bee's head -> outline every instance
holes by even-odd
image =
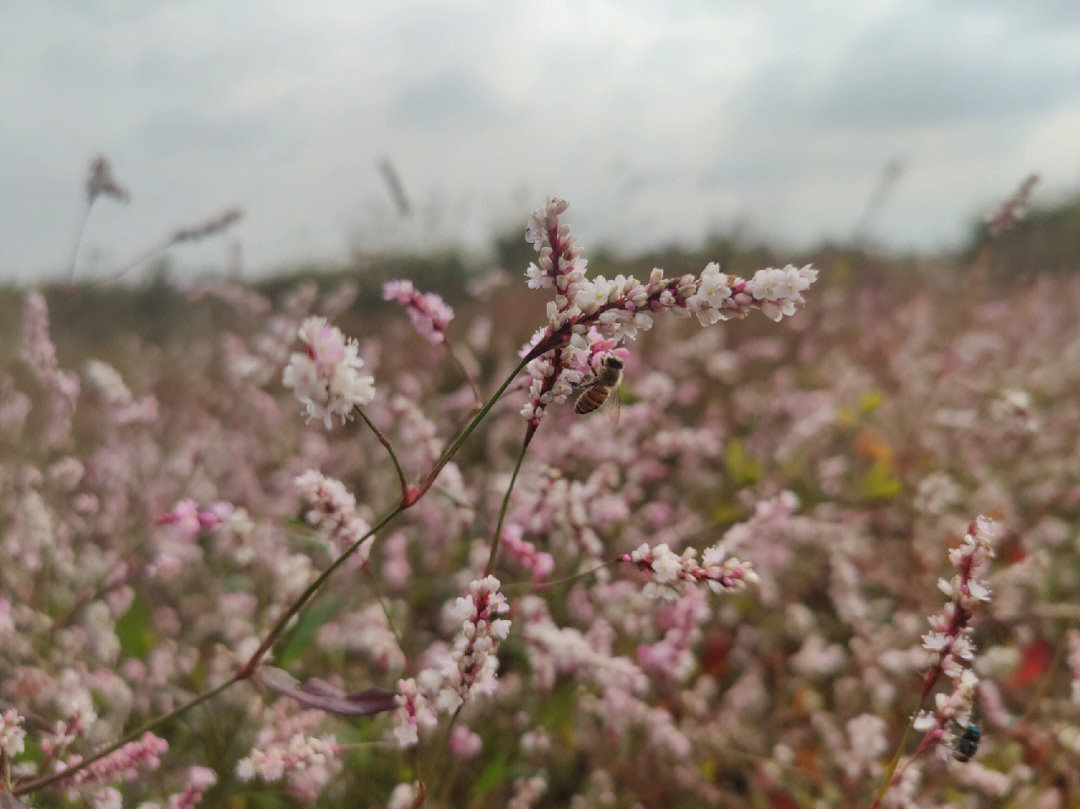
[[[602,363],[605,367],[616,370],[622,370],[624,366],[624,363],[622,359],[613,353],[608,353],[603,358]]]

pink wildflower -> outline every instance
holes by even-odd
[[[147,731],[140,739],[128,743],[108,755],[73,774],[70,779],[64,779],[64,783],[71,786],[101,783],[116,777],[133,778],[139,769],[157,769],[160,765],[160,756],[167,752],[169,746],[167,742]],[[82,762],[82,756],[73,756],[66,761],[65,766],[71,768]]]
[[[610,280],[601,276],[585,278],[586,262],[580,255],[568,227],[557,220],[567,206],[564,201],[552,198],[544,208],[536,212],[525,236],[538,252],[538,260],[525,271],[530,288],[552,288],[555,297],[547,306],[548,324],[532,338],[524,355],[532,361],[527,365],[529,400],[520,412],[535,428],[549,404],[564,401],[596,367],[594,359],[609,347],[593,348],[597,340],[608,340],[612,346],[652,327],[652,314],[665,309],[685,317],[695,316],[703,326],[746,315],[755,307],[773,320],[792,315],[804,300],[802,294],[816,280],[817,272],[811,266],[760,269],[750,281],[721,273],[717,264],[709,263],[698,276],[688,275],[665,279],[663,270],[655,267],[645,283],[620,275]]]
[[[500,642],[509,634],[510,620],[495,617],[509,610],[505,596],[499,592],[500,583],[498,579],[490,575],[470,583],[468,595],[457,599],[453,607],[453,617],[461,621],[461,629],[456,637],[450,655],[455,668],[448,672],[436,698],[436,707],[447,712],[453,712],[474,693],[491,694],[495,692],[498,661],[495,653]]]
[[[369,526],[356,512],[355,498],[340,481],[325,476],[315,470],[308,470],[295,478],[295,483],[303,498],[311,507],[305,515],[309,523],[320,528],[332,543],[336,553],[343,553],[368,532]],[[373,538],[369,538],[366,548],[360,550],[359,558],[365,562]]]
[[[169,800],[169,809],[192,809],[200,803],[206,791],[217,782],[217,774],[207,767],[197,766],[189,770],[187,783],[184,788],[179,794],[171,796]]]
[[[21,728],[24,718],[13,708],[0,713],[0,753],[10,760],[22,753],[24,749],[25,731]]]
[[[434,727],[438,721],[436,712],[425,695],[425,690],[420,687],[413,678],[399,681],[398,686],[399,693],[394,697],[398,709],[395,715],[394,735],[401,747],[408,747],[416,745],[419,739],[419,728],[424,727]]]
[[[947,740],[947,728],[963,728],[971,721],[974,699],[979,679],[971,668],[976,648],[971,640],[971,619],[977,605],[990,599],[989,587],[975,574],[993,554],[994,523],[981,515],[970,524],[959,546],[949,551],[950,562],[957,571],[951,580],[939,579],[939,587],[950,599],[944,610],[929,619],[931,631],[923,636],[923,648],[932,653],[934,662],[924,678],[922,694],[925,698],[943,674],[953,681],[952,692],[935,694],[933,710],[923,710],[914,719],[913,728],[925,733],[916,751],[916,755],[935,748],[944,758],[952,755],[955,739]]]
[[[384,284],[383,294],[384,300],[395,301],[405,307],[416,330],[430,342],[436,345],[445,342],[447,327],[454,314],[452,309],[445,303],[441,297],[433,293],[421,294],[409,280],[394,280]]]
[[[305,353],[293,353],[284,372],[283,384],[292,389],[305,408],[308,420],[321,419],[328,430],[331,426],[333,417],[338,416],[343,422],[351,419],[354,407],[369,405],[374,398],[374,378],[360,373],[364,366],[356,339],[348,339],[335,327],[329,325],[324,318],[313,317],[306,319],[299,330],[299,337],[305,346]]]
[[[166,512],[157,518],[157,523],[172,525],[185,537],[194,537],[203,532],[213,531],[221,526],[234,510],[230,503],[219,502],[211,506],[209,510],[200,510],[194,500],[186,499],[176,503],[172,512]]]
[[[437,720],[436,710],[453,713],[474,694],[492,695],[495,691],[498,660],[496,653],[499,642],[508,636],[511,621],[496,616],[506,613],[509,608],[504,595],[499,592],[500,581],[490,574],[482,579],[471,581],[468,596],[457,598],[451,609],[451,616],[460,622],[460,629],[452,645],[433,666],[424,669],[416,680],[403,680],[399,684],[397,723],[393,732],[402,746],[416,745],[419,726],[433,725]]]
[[[729,592],[744,589],[747,583],[757,581],[758,577],[749,564],[732,557],[725,558],[724,546],[718,544],[706,549],[699,565],[696,549],[688,548],[680,555],[674,553],[665,542],[652,549],[648,544],[644,543],[631,553],[622,555],[619,560],[633,564],[649,575],[650,579],[645,585],[644,592],[649,597],[671,600],[675,600],[683,590],[685,584],[705,583],[714,592]]]

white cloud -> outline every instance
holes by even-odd
[[[871,2],[862,4],[685,0],[670,4],[595,0],[541,4],[464,0],[422,3],[144,2],[17,4],[8,8],[0,43],[0,101],[10,113],[0,120],[0,174],[8,185],[0,205],[0,274],[63,268],[78,217],[87,162],[103,151],[134,195],[131,204],[95,207],[85,248],[127,258],[175,229],[235,203],[248,212],[237,231],[250,264],[263,268],[300,260],[344,258],[353,239],[367,250],[451,241],[480,246],[491,228],[520,224],[550,192],[570,199],[572,220],[586,242],[633,249],[675,239],[693,240],[747,218],[757,233],[793,245],[849,236],[886,162],[901,157],[907,167],[871,235],[894,245],[933,247],[960,239],[987,201],[1004,197],[1030,169],[1044,173],[1047,188],[1076,184],[1079,168],[1074,146],[1080,112],[1080,17],[1069,4]],[[416,209],[412,220],[399,219],[375,166],[390,156]],[[176,252],[180,263],[220,262],[220,244]]]

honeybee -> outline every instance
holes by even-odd
[[[591,413],[608,404],[607,412],[612,420],[617,424],[620,407],[619,385],[621,380],[624,361],[613,353],[609,353],[602,359],[600,368],[594,373],[593,377],[580,385],[574,403],[575,414],[583,415]]]

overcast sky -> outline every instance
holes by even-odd
[[[523,229],[529,213],[553,193],[570,201],[569,220],[583,245],[626,251],[677,241],[698,245],[708,232],[734,231],[798,248],[824,238],[850,239],[889,161],[903,166],[891,195],[870,226],[870,238],[884,246],[928,251],[959,244],[975,219],[1035,171],[1043,175],[1035,200],[1049,201],[1080,189],[1080,4],[1073,0],[778,2],[624,1],[260,2],[256,0],[53,0],[45,3],[5,0],[0,12],[0,278],[27,281],[45,272],[61,275],[69,261],[91,156],[102,152],[133,196],[127,205],[101,198],[91,211],[77,273],[85,278],[138,254],[175,230],[237,205],[247,213],[226,239],[172,250],[177,265],[221,264],[235,240],[252,275],[301,260],[343,261],[353,247],[368,251],[451,244],[480,249],[494,230]],[[413,210],[403,218],[378,167],[383,158],[392,162]]]

